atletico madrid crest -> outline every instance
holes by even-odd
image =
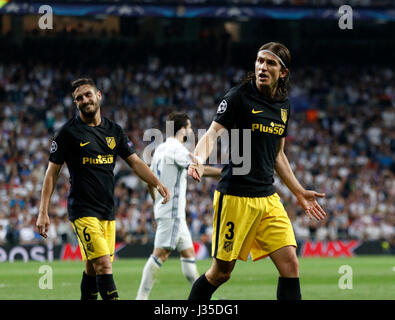
[[[224,246],[224,250],[228,253],[232,251],[233,246],[233,242],[231,241],[225,241]]]
[[[115,138],[113,137],[106,137],[106,141],[108,146],[110,149],[114,149],[116,145]]]
[[[287,119],[287,109],[281,109],[281,118],[284,124],[286,123]]]

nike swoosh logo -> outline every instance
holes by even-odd
[[[109,292],[111,291],[107,291],[107,295],[110,295],[118,291],[116,290],[113,291]]]
[[[89,141],[85,143],[80,142],[80,146],[82,147],[90,143],[90,141]]]
[[[258,110],[252,109],[252,113],[255,114],[263,112],[263,110]]]

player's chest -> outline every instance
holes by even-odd
[[[242,115],[240,119],[243,128],[251,129],[253,135],[267,134],[281,137],[284,133],[286,128],[288,116],[288,106],[279,104],[272,105],[264,101],[251,98],[250,99],[246,99],[242,105]]]
[[[81,161],[90,162],[100,162],[111,163],[115,160],[114,157],[116,154],[117,146],[118,142],[115,135],[110,133],[106,134],[97,130],[75,130],[71,135],[69,143],[70,152],[73,154],[69,155],[72,157],[81,158]]]

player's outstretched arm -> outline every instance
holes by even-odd
[[[325,211],[323,210],[316,200],[317,197],[325,197],[325,194],[319,193],[315,191],[311,190],[305,190],[300,184],[296,178],[294,174],[287,158],[284,151],[285,138],[282,137],[278,154],[276,158],[275,169],[278,174],[282,180],[296,197],[299,203],[305,211],[308,216],[312,219],[313,217],[319,220],[323,220],[326,215]]]
[[[47,238],[47,233],[49,228],[50,222],[48,212],[49,202],[55,187],[62,165],[56,164],[50,161],[47,170],[45,174],[41,196],[39,211],[37,220],[36,225],[39,234],[45,238]]]
[[[162,204],[164,204],[168,202],[170,198],[170,192],[159,180],[144,161],[138,157],[139,156],[135,153],[126,158],[125,160],[138,176],[142,180],[146,182],[146,183],[154,188],[156,188],[163,198]]]
[[[225,129],[225,127],[218,123],[213,121],[210,126],[208,130],[201,138],[196,146],[192,159],[192,163],[188,169],[188,175],[194,179],[199,182],[204,173],[204,168],[203,164],[212,152],[214,146],[217,142],[217,138],[219,137],[219,131]]]
[[[203,166],[204,170],[203,175],[203,177],[209,177],[220,178],[221,176],[222,168],[218,168],[210,166]]]

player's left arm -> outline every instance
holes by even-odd
[[[130,166],[140,179],[144,181],[150,186],[157,189],[164,199],[163,199],[162,203],[167,203],[170,197],[170,193],[168,189],[164,186],[151,170],[145,162],[141,159],[139,157],[135,152],[125,159],[126,163]]]
[[[155,188],[151,185],[148,184],[147,187],[150,195],[153,201],[154,203],[156,199],[156,197]]]
[[[282,138],[280,144],[278,153],[275,162],[275,169],[277,173],[285,184],[296,197],[299,203],[305,211],[310,218],[314,217],[318,220],[324,219],[326,215],[325,211],[323,210],[316,200],[316,196],[317,197],[323,198],[326,195],[312,190],[306,190],[299,182],[295,176],[290,165],[286,155],[284,151],[285,139],[286,138]]]

